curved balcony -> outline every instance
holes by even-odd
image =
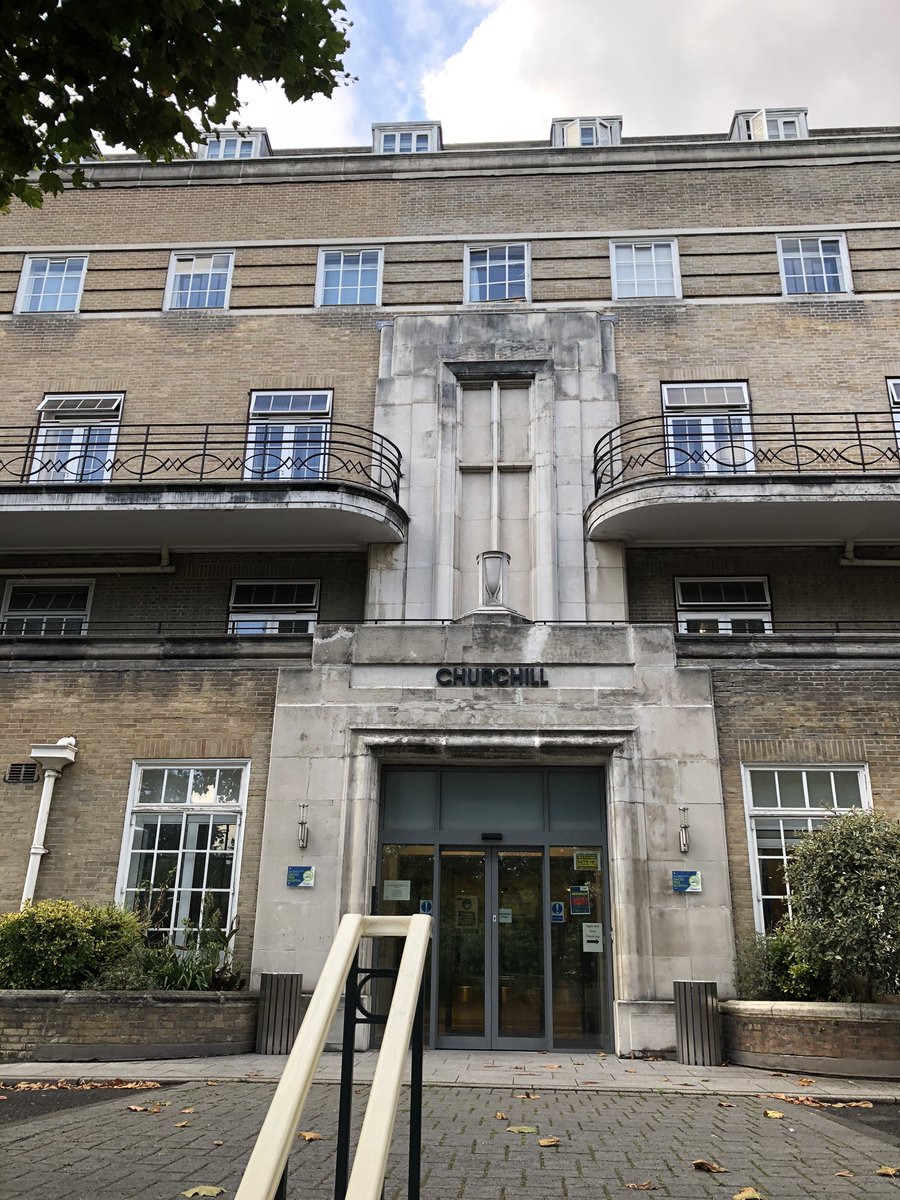
[[[595,499],[585,513],[588,536],[594,540],[621,540],[635,544],[778,544],[835,543],[855,538],[869,542],[897,542],[900,528],[900,455],[897,429],[888,413],[800,413],[796,414],[695,413],[637,419],[614,428],[594,448]]]
[[[409,520],[398,502],[401,473],[401,452],[391,440],[363,427],[324,421],[276,425],[266,422],[119,426],[114,423],[52,423],[0,431],[0,549],[191,548],[362,547],[375,542],[402,542]]]

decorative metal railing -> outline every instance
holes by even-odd
[[[355,484],[398,499],[402,456],[394,442],[371,430],[350,424],[316,422],[287,424],[238,423],[67,426],[60,423],[0,429],[0,484],[49,485],[101,485],[195,483],[283,483],[300,486]]]
[[[899,429],[887,412],[751,414],[735,413],[682,413],[636,419],[616,427],[598,441],[594,449],[595,495],[600,496],[616,488],[655,479],[680,481],[749,479],[778,476],[856,477],[862,475],[900,475]]]

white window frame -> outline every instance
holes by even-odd
[[[766,932],[762,882],[756,836],[756,820],[771,821],[777,819],[796,821],[806,820],[810,829],[834,816],[853,811],[867,811],[873,808],[868,768],[865,763],[793,764],[752,762],[741,765],[746,831],[752,886],[755,925],[758,932]],[[857,807],[828,808],[816,807],[752,807],[751,775],[753,771],[802,773],[804,797],[809,800],[806,772],[848,773],[857,775],[861,805]],[[788,918],[792,916],[789,889],[786,884],[785,896]],[[765,899],[779,899],[774,893],[766,893]]]
[[[234,129],[219,129],[207,135],[200,146],[200,157],[209,161],[222,162],[239,162],[268,156],[269,148],[266,130]],[[228,139],[234,139],[241,144],[237,146],[238,153],[226,158],[220,154],[214,155],[209,153],[211,145],[224,143]],[[241,155],[240,150],[244,144],[250,144],[250,153]]]
[[[290,631],[282,636],[297,636],[312,635],[317,623],[320,594],[320,579],[234,579],[232,583],[232,589],[229,604],[229,634],[236,636],[266,636],[281,635],[282,631],[276,627],[282,621],[305,622],[307,628],[302,631]],[[250,586],[275,586],[279,585],[308,586],[313,587],[313,600],[307,605],[297,605],[280,608],[274,605],[255,605],[251,607],[236,607],[235,595],[239,587]],[[261,628],[254,630],[239,629],[238,625],[245,622],[258,624]]]
[[[88,266],[88,253],[61,253],[29,253],[24,257],[13,313],[31,316],[68,316],[79,314]],[[81,275],[73,308],[39,309],[31,309],[27,307],[29,284],[32,278],[31,263],[45,259],[49,262],[67,261],[82,259]]]
[[[228,909],[225,919],[225,930],[232,929],[237,911],[251,759],[196,759],[150,759],[133,761],[116,884],[116,903],[123,908],[127,902],[127,889],[135,829],[138,815],[179,814],[184,818],[188,814],[207,815],[214,814],[235,815],[237,825]],[[241,770],[242,774],[238,801],[235,805],[142,804],[138,802],[142,772],[146,769],[162,769],[166,768],[208,770],[220,768]],[[175,921],[175,905],[173,904],[172,940],[177,944],[182,944],[177,935],[182,921]],[[184,855],[191,852],[179,846],[179,869]]]
[[[377,123],[372,125],[373,139],[373,154],[413,156],[420,153],[431,153],[441,149],[441,131],[440,124],[436,122],[400,123]],[[411,150],[400,150],[400,137],[405,134],[411,135]],[[386,139],[394,139],[393,148],[386,148]],[[420,148],[416,143],[424,137],[426,141],[425,146]]]
[[[333,400],[333,389],[298,389],[257,389],[251,392],[244,477],[249,480],[266,481],[316,482],[328,476]],[[293,412],[253,410],[258,398],[279,397],[322,397],[324,402],[319,407]],[[282,456],[273,468],[261,467],[256,461],[259,456],[271,456],[277,459],[286,443],[289,453]],[[275,437],[268,430],[282,430],[280,447],[273,450],[270,445]],[[307,441],[310,431],[316,431],[316,441]],[[307,454],[309,444],[318,447],[311,455]],[[318,466],[310,466],[309,457],[319,460]],[[301,460],[298,474],[298,464],[295,460],[298,453]]]
[[[621,144],[622,116],[593,116],[589,117],[554,118],[551,124],[551,146],[558,148],[601,148],[609,146],[617,146]],[[592,130],[594,140],[587,144],[581,142],[582,133],[585,129]],[[605,131],[606,139],[602,136]]]
[[[891,409],[898,446],[900,448],[900,377],[895,377],[886,379],[889,397],[889,404]]]
[[[188,313],[195,312],[223,312],[228,310],[229,306],[235,259],[235,252],[231,250],[212,250],[204,251],[179,250],[171,252],[164,297],[163,310]],[[218,255],[229,255],[224,301],[222,305],[189,307],[173,305],[176,278],[178,274],[178,263],[184,261],[211,258]]]
[[[677,238],[652,238],[611,241],[609,245],[612,300],[644,302],[660,299],[682,299],[682,289],[678,245]],[[672,252],[673,282],[673,292],[656,292],[632,296],[620,296],[618,279],[619,251],[625,248],[654,247],[658,245],[668,245]]]
[[[113,463],[124,403],[124,392],[102,393],[46,394],[38,409],[39,421],[29,480],[33,483],[75,484],[108,482],[112,475]],[[68,461],[59,470],[41,465],[48,452],[53,455],[52,439],[65,429],[72,435],[72,445],[67,448]],[[85,462],[95,457],[90,444],[93,430],[105,430],[109,433],[102,451],[105,457],[99,469],[85,473],[83,469]],[[104,408],[91,408],[91,402],[107,402]],[[82,467],[67,465],[81,461]],[[83,405],[81,413],[77,407]]]
[[[689,631],[686,624],[693,620],[716,620],[719,627],[705,636],[747,636],[743,630],[734,635],[733,622],[751,620],[763,623],[763,633],[772,633],[772,606],[768,578],[764,576],[680,576],[675,578],[677,628],[679,633],[704,636],[701,631]],[[732,583],[745,582],[764,585],[765,601],[728,605],[718,602],[686,602],[681,595],[681,585],[687,583]]]
[[[755,470],[749,390],[746,381],[665,382],[661,386],[667,471],[671,476],[700,478],[723,475],[745,475]],[[742,399],[710,401],[709,390],[722,388],[740,389]],[[682,448],[689,440],[700,447],[703,458],[694,463]],[[685,436],[676,433],[676,421],[693,422],[698,428]],[[686,403],[676,403],[670,396],[670,392],[685,391]],[[691,395],[697,396],[695,401],[686,400]],[[721,428],[723,422],[727,425],[726,431]],[[732,432],[737,436],[727,437]]]
[[[784,298],[834,297],[853,293],[853,288],[848,249],[845,235],[841,233],[819,234],[818,233],[779,235],[776,239],[782,294]],[[785,268],[785,259],[784,242],[789,240],[809,241],[817,240],[819,244],[819,260],[822,264],[824,273],[824,256],[822,249],[822,242],[838,241],[839,245],[839,252],[842,287],[836,291],[808,291],[794,292],[788,290],[787,276]],[[803,254],[801,245],[800,255],[802,262]],[[792,253],[786,257],[795,257]]]
[[[489,305],[531,303],[531,243],[527,241],[513,241],[464,245],[464,302],[468,304]],[[524,268],[525,272],[523,297],[506,297],[495,299],[477,299],[472,297],[472,255],[484,253],[499,249],[506,251],[505,263],[507,268],[506,286],[508,291],[510,281],[508,277],[509,258],[508,251],[515,246],[524,247]]]
[[[381,307],[384,258],[383,247],[366,246],[332,247],[321,247],[318,253],[315,298],[315,307]],[[325,289],[326,255],[338,253],[342,255],[340,270],[342,279],[345,265],[343,256],[375,252],[378,256],[376,294],[375,301],[352,301],[326,302],[324,295]],[[358,269],[362,270],[361,261]]]
[[[807,119],[807,110],[803,108],[765,108],[757,110],[739,110],[735,112],[732,123],[730,137],[734,141],[789,141],[806,139],[809,135]],[[793,122],[797,130],[796,137],[784,137],[784,127],[786,122]],[[770,123],[775,123],[776,131],[774,135],[770,132]]]
[[[0,631],[4,636],[27,637],[83,637],[87,635],[94,588],[94,580],[82,578],[60,578],[21,578],[8,580],[5,587],[0,615]],[[81,627],[77,633],[63,631],[59,633],[48,632],[44,628],[38,633],[23,632],[19,634],[9,634],[6,628],[12,594],[16,588],[29,586],[53,588],[79,587],[88,589],[83,613],[73,613],[71,617],[53,614],[49,612],[37,614],[43,621],[80,619]],[[13,612],[13,619],[26,619],[24,614]]]

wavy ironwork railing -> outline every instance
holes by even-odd
[[[45,485],[211,483],[227,485],[236,483],[355,484],[398,499],[401,474],[401,452],[391,440],[365,427],[331,422],[260,423],[237,423],[68,426],[63,423],[0,429],[0,484]]]
[[[896,475],[900,472],[899,427],[886,412],[756,414],[692,412],[636,419],[616,427],[598,441],[594,449],[595,495],[599,496],[621,486],[654,479],[688,480],[745,479],[775,476],[823,476]]]

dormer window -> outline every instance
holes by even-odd
[[[200,149],[200,157],[210,160],[236,160],[267,157],[272,153],[266,129],[224,130],[212,131],[206,138]]]
[[[601,147],[621,144],[621,135],[622,119],[619,115],[611,117],[589,117],[554,119],[551,128],[551,147]]]
[[[777,140],[795,140],[808,137],[808,129],[806,119],[807,112],[806,108],[787,109],[740,110],[734,114],[729,140],[754,141]]]
[[[441,128],[439,123],[426,122],[414,124],[403,123],[373,124],[373,153],[382,154],[410,154],[432,152],[442,149]]]

